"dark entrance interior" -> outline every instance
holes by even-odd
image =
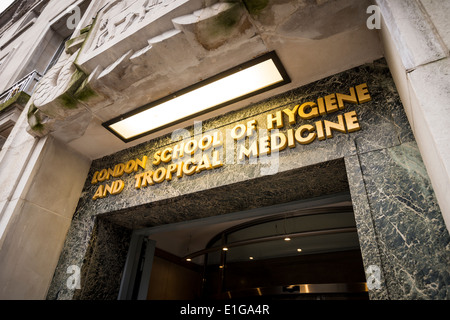
[[[261,297],[275,299],[368,299],[363,265],[352,207],[341,205],[318,208],[293,210],[274,214],[236,224],[221,231],[211,238],[204,249],[178,256],[158,248],[157,244],[162,238],[160,233],[149,237],[156,240],[156,247],[150,279],[148,299],[213,299],[256,298]],[[196,228],[190,232],[203,232]]]

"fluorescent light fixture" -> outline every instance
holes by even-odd
[[[186,88],[171,95],[148,104],[104,123],[102,125],[122,140],[128,142],[149,134],[230,104],[291,82],[279,59],[275,52],[270,52],[264,55]]]

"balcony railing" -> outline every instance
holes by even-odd
[[[0,104],[5,102],[15,95],[20,92],[24,92],[31,96],[34,88],[38,81],[41,79],[42,75],[35,70],[30,73],[18,81],[9,88],[0,94]]]

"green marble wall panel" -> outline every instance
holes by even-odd
[[[389,299],[448,299],[450,292],[450,244],[449,237],[428,176],[415,142],[409,142],[398,146],[359,155],[368,199],[373,218],[377,237],[377,242],[381,255],[382,267],[389,293]]]
[[[376,290],[369,290],[369,297],[372,299],[388,299],[389,297],[385,283],[385,278],[382,266],[381,256],[378,245],[374,223],[364,180],[358,155],[354,155],[345,158],[345,162],[348,178],[357,229],[362,254],[363,262],[367,270],[368,266],[376,266],[380,269],[379,280],[379,288]],[[366,273],[366,278],[370,277],[370,273]]]

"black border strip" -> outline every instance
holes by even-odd
[[[187,87],[167,96],[142,106],[105,122],[101,125],[125,143],[130,142],[150,134],[156,132],[185,121],[237,102],[284,85],[291,82],[291,80],[275,51],[271,51],[256,58],[206,79]],[[177,120],[127,139],[125,138],[109,127],[113,123],[123,120],[174,98],[218,80],[230,75],[236,72],[253,66],[269,59],[272,59],[283,79],[282,81],[228,101]]]

